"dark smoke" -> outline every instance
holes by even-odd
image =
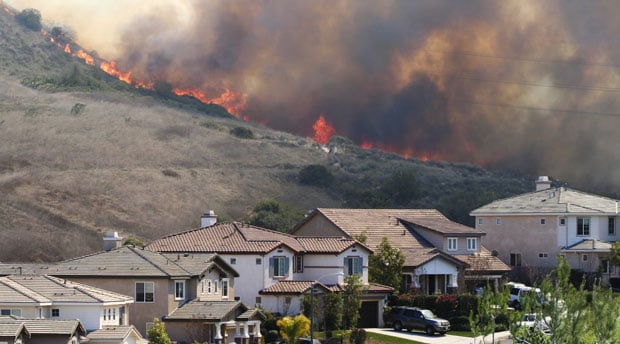
[[[216,97],[225,87],[248,94],[246,116],[274,128],[312,137],[312,125],[322,113],[339,133],[361,143],[365,141],[403,153],[452,161],[467,161],[494,168],[514,168],[528,173],[551,175],[578,185],[601,189],[620,186],[620,159],[618,140],[620,133],[619,79],[620,1],[530,1],[382,0],[319,1],[189,0],[193,15],[181,25],[162,14],[137,17],[126,27],[118,65],[141,79],[164,80],[176,86],[200,88]]]

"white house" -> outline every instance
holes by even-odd
[[[97,330],[107,326],[113,326],[128,325],[127,310],[129,305],[133,303],[133,298],[128,296],[46,275],[11,275],[0,278],[0,309],[1,315],[10,315],[35,319],[47,319],[68,320],[79,319],[87,331]]]
[[[618,200],[579,191],[564,187],[551,187],[551,181],[547,176],[540,176],[536,182],[536,191],[492,202],[472,211],[470,215],[475,216],[476,228],[487,233],[486,244],[495,251],[496,255],[506,263],[518,270],[534,270],[547,271],[557,266],[557,255],[564,255],[572,268],[588,272],[601,272],[604,280],[618,275],[609,262],[609,254],[612,243],[618,240],[618,223],[620,219],[618,204]]]
[[[156,251],[171,258],[181,254],[216,253],[229,263],[240,275],[235,281],[235,293],[239,300],[250,305],[259,305],[268,310],[286,315],[299,314],[302,297],[310,292],[310,287],[314,282],[319,282],[335,292],[343,283],[345,275],[358,274],[367,291],[363,301],[370,326],[382,326],[382,311],[386,297],[392,290],[388,287],[368,283],[368,258],[371,250],[355,240],[347,238],[321,237],[300,237],[236,222],[215,223],[214,213],[206,213],[210,220],[203,223],[203,227],[162,237],[146,246],[146,249]]]

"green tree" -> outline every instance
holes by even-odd
[[[610,250],[610,263],[615,266],[620,266],[620,241],[614,241]]]
[[[377,247],[375,253],[370,256],[369,263],[369,281],[390,286],[397,291],[399,290],[401,282],[403,266],[404,266],[405,258],[402,252],[397,248],[391,245],[387,237],[383,237],[381,242]]]
[[[124,246],[128,246],[134,245],[132,246],[140,247],[144,246],[144,243],[135,237],[133,236],[129,236],[123,243]]]
[[[343,299],[341,293],[330,293],[324,296],[324,306],[323,308],[324,312],[323,317],[324,315],[325,330],[328,335],[335,330],[340,330],[342,326],[343,308]]]
[[[485,343],[485,336],[492,334],[495,330],[496,320],[500,314],[505,314],[506,312],[508,299],[508,290],[502,293],[495,291],[488,284],[484,289],[482,295],[478,298],[476,310],[470,310],[469,321],[471,330],[475,338],[481,336],[481,343]]]
[[[332,174],[325,166],[321,165],[308,165],[301,169],[298,175],[299,181],[301,184],[314,186],[321,187],[326,187],[330,186],[334,178]]]
[[[19,13],[15,15],[15,19],[21,24],[30,29],[34,31],[39,31],[42,29],[41,18],[41,13],[36,9],[29,8],[23,10]]]
[[[290,344],[296,344],[298,338],[309,335],[310,325],[310,320],[304,315],[300,314],[292,318],[287,316],[277,321],[277,325],[280,329],[280,335]]]
[[[353,329],[357,328],[359,317],[359,312],[361,305],[361,298],[364,292],[363,285],[359,275],[354,274],[352,275],[346,276],[344,280],[345,286],[343,293],[343,317],[344,329]]]
[[[382,186],[381,190],[387,199],[391,200],[394,206],[406,206],[418,195],[419,187],[416,178],[416,173],[414,169],[411,168],[407,169],[401,169],[394,172]]]
[[[271,199],[266,200],[262,200],[254,207],[252,215],[247,220],[247,222],[253,225],[284,232],[290,232],[298,222],[303,219],[304,213],[302,211],[295,209],[290,206]]]
[[[605,344],[620,343],[620,308],[617,300],[613,295],[612,291],[608,288],[603,288],[597,285],[594,289],[592,294],[590,324],[597,344]]]
[[[148,329],[147,336],[150,344],[171,344],[171,341],[165,329],[165,324],[158,319],[155,317],[152,328]]]

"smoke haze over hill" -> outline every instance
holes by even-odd
[[[406,156],[452,161],[467,161],[489,167],[515,168],[531,174],[546,174],[598,189],[620,186],[618,139],[620,131],[619,62],[620,3],[600,1],[285,1],[117,1],[96,2],[85,0],[62,1],[16,0],[8,2],[20,9],[39,8],[46,23],[70,26],[77,43],[107,59],[116,59],[119,67],[144,80],[163,80],[177,87],[197,88],[215,96],[228,89],[245,94],[244,115],[269,127],[312,137],[314,124],[321,114],[338,133],[361,145],[397,152]]]

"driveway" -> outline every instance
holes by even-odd
[[[474,338],[458,336],[448,334],[444,335],[438,335],[438,334],[431,336],[421,332],[414,332],[398,331],[388,328],[367,328],[366,331],[369,332],[396,337],[429,344],[477,344],[482,342],[480,337],[477,337],[474,343]],[[509,331],[495,333],[495,343],[508,343]],[[485,343],[490,344],[491,342],[491,337],[490,335],[485,338]]]

